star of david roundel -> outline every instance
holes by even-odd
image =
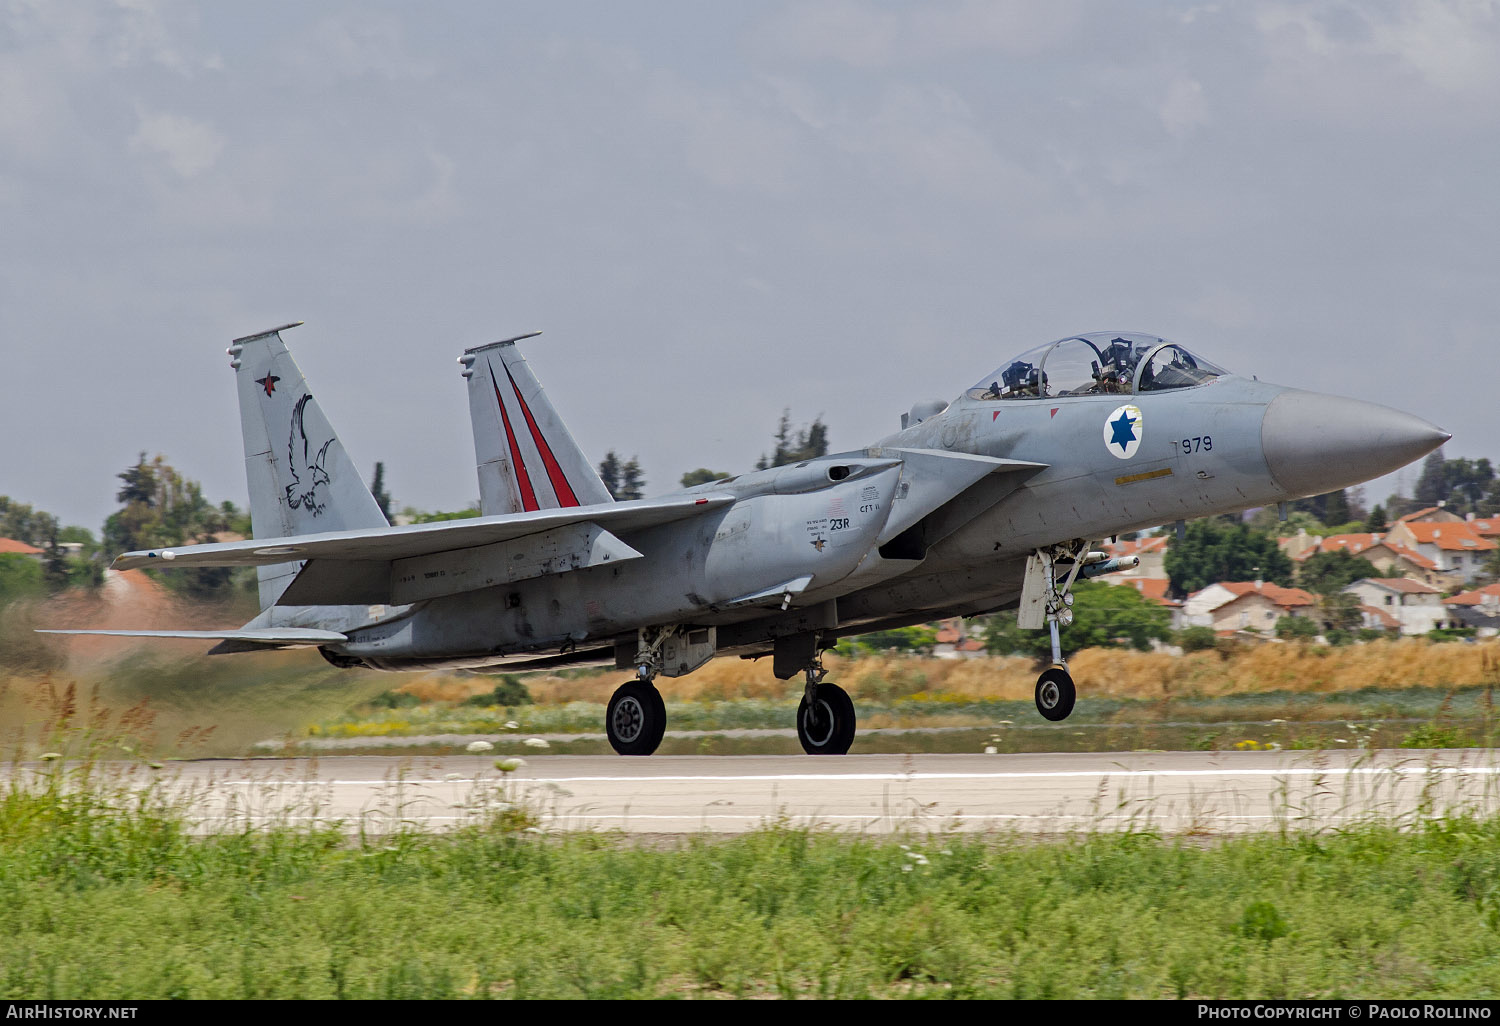
[[[1129,459],[1135,455],[1143,439],[1142,422],[1142,413],[1137,406],[1128,404],[1116,408],[1106,420],[1103,430],[1103,437],[1107,450],[1118,459]]]

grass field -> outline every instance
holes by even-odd
[[[1487,745],[1494,734],[1493,687],[1500,679],[1500,643],[1440,644],[1414,639],[1334,648],[1303,644],[1270,644],[1176,656],[1118,650],[1084,650],[1071,661],[1081,698],[1072,718],[1060,725],[1045,724],[1030,701],[1037,666],[1023,657],[947,660],[890,655],[847,661],[829,657],[830,678],[852,692],[862,730],[856,751],[1097,750],[1266,746],[1399,745],[1425,739],[1427,746]],[[415,735],[564,736],[600,733],[605,700],[627,674],[617,670],[527,676],[525,684],[536,703],[511,707],[474,706],[469,700],[494,688],[496,677],[474,674],[394,674],[334,669],[310,651],[205,657],[199,645],[128,648],[115,660],[56,660],[53,669],[0,672],[0,741],[12,755],[38,754],[63,722],[96,738],[126,739],[133,749],[160,757],[241,755]],[[790,728],[802,682],[775,680],[768,662],[721,659],[684,678],[657,680],[668,706],[670,729],[724,736],[669,738],[664,752],[792,752],[795,740],[746,738],[722,732]],[[881,728],[951,728],[942,734],[880,735]],[[603,741],[567,741],[569,752],[604,751]]]
[[[348,840],[335,831],[290,828],[196,836],[161,794],[134,797],[56,764],[0,791],[0,998],[41,998],[1044,997],[1493,997],[1500,992],[1500,821],[1433,820],[1404,831],[1377,822],[1328,834],[1279,834],[1205,842],[1139,833],[1082,834],[1046,842],[1005,835],[874,838],[771,826],[746,836],[645,845],[614,836],[533,834],[526,811],[513,807],[452,836],[408,833]]]

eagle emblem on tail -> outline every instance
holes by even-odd
[[[305,428],[305,408],[312,398],[310,394],[306,394],[297,401],[292,417],[290,434],[288,470],[294,482],[286,487],[288,505],[293,509],[305,508],[316,517],[326,509],[326,503],[318,500],[317,489],[331,482],[324,465],[326,454],[334,439],[327,440],[318,451],[315,459],[310,457],[310,445]]]

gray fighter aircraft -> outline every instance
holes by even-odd
[[[460,358],[472,415],[482,508],[478,519],[389,527],[280,337],[287,326],[237,339],[228,350],[237,379],[254,540],[124,553],[114,568],[256,566],[263,612],[237,631],[60,631],[216,640],[214,654],[313,645],[334,665],[392,670],[451,668],[533,670],[581,664],[612,664],[635,674],[613,694],[606,712],[607,737],[620,754],[651,754],[661,743],[667,716],[653,679],[686,675],[717,655],[770,656],[778,679],[806,674],[796,731],[808,754],[844,754],[855,736],[855,710],[848,694],[825,677],[820,656],[840,638],[942,618],[1016,608],[1020,626],[1052,630],[1054,664],[1038,678],[1034,697],[1042,717],[1061,721],[1075,705],[1075,687],[1057,643],[1058,626],[1070,623],[1074,581],[1126,568],[1094,547],[1103,538],[1173,521],[1273,504],[1370,480],[1420,458],[1451,437],[1430,423],[1384,406],[1279,386],[1230,374],[1182,346],[1146,334],[1106,333],[1071,336],[1021,354],[953,400],[919,403],[901,417],[901,430],[866,448],[761,471],[648,500],[614,502],[516,348],[523,336],[470,349]]]

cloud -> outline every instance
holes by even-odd
[[[133,152],[154,154],[161,157],[174,172],[184,179],[193,178],[214,165],[225,145],[225,138],[209,124],[182,115],[149,112],[138,110],[138,130],[130,137],[129,144]]]
[[[805,60],[830,60],[861,68],[881,68],[965,52],[991,52],[1014,55],[1032,54],[1051,48],[1067,38],[1079,20],[1077,5],[1070,0],[1036,3],[1025,0],[951,0],[886,10],[852,0],[822,0],[789,6],[763,28],[760,39],[768,48],[785,56]]]
[[[191,5],[174,4],[163,0],[113,0],[112,24],[102,39],[111,54],[111,62],[118,67],[141,63],[155,64],[184,75],[190,75],[199,70],[221,70],[224,62],[215,52],[196,54],[185,48],[183,44],[167,26],[169,21],[179,25],[196,21],[196,12]]]
[[[1414,0],[1400,4],[1351,3],[1346,0],[1327,0],[1314,4],[1266,3],[1256,10],[1253,22],[1267,42],[1273,62],[1284,67],[1315,66],[1324,77],[1336,79],[1358,76],[1388,78],[1383,69],[1393,63],[1427,86],[1450,93],[1489,90],[1500,80],[1500,4],[1493,0]]]
[[[1198,81],[1190,79],[1180,79],[1172,83],[1159,110],[1159,115],[1163,125],[1170,134],[1180,138],[1190,134],[1194,129],[1209,123],[1210,119],[1202,85]]]
[[[672,77],[657,75],[644,108],[647,116],[665,123],[680,143],[689,166],[714,186],[782,194],[791,188],[795,179],[797,124],[782,111],[768,108],[766,100],[743,93],[724,94],[694,86]]]
[[[294,49],[294,59],[302,68],[344,78],[373,76],[394,81],[411,81],[427,79],[435,75],[435,67],[430,62],[414,57],[408,52],[401,24],[392,16],[375,16],[363,13],[356,18],[326,17],[313,26],[306,40]]]

